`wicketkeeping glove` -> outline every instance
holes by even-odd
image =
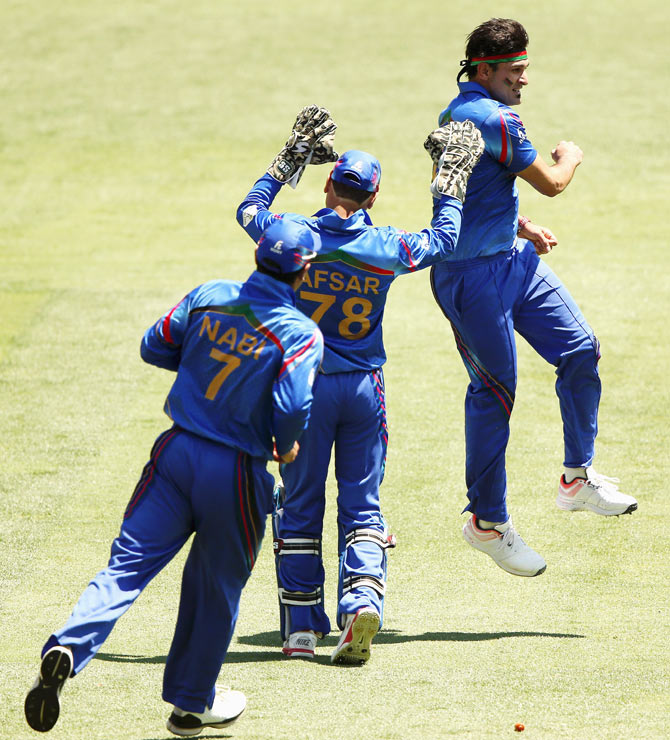
[[[291,135],[282,149],[273,160],[267,171],[271,175],[277,180],[283,183],[289,182],[292,186],[296,186],[307,164],[320,164],[337,161],[340,155],[333,149],[334,137],[337,127],[326,108],[311,105],[302,109],[295,121]]]
[[[431,186],[431,192],[436,199],[444,195],[450,195],[464,202],[468,179],[484,150],[484,142],[479,131],[471,121],[467,120],[463,122],[452,122],[431,132],[424,143],[424,147],[430,155],[434,163],[435,173]]]

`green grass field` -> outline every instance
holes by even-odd
[[[385,622],[368,665],[353,669],[334,668],[327,659],[337,637],[328,636],[313,663],[281,659],[272,550],[267,541],[243,599],[238,627],[220,680],[246,692],[249,708],[237,725],[199,737],[341,740],[514,737],[514,723],[525,723],[524,738],[670,738],[670,594],[668,477],[670,261],[667,238],[668,194],[667,4],[665,0],[458,4],[453,2],[246,0],[74,1],[5,0],[0,12],[3,55],[0,59],[0,517],[0,736],[20,740],[36,737],[23,719],[23,699],[36,674],[41,644],[63,622],[88,581],[106,562],[121,516],[156,435],[169,424],[161,409],[171,377],[139,360],[139,341],[144,330],[193,286],[213,277],[245,278],[252,269],[251,246],[234,219],[235,207],[286,139],[297,110],[312,102],[328,106],[339,125],[336,147],[372,150],[384,165],[381,194],[372,215],[377,223],[420,229],[430,219],[429,162],[421,143],[452,95],[467,32],[490,16],[516,16],[530,32],[530,84],[519,112],[544,160],[560,138],[579,142],[586,156],[568,191],[555,200],[544,199],[521,182],[522,212],[553,229],[560,245],[547,259],[573,293],[601,341],[603,388],[596,466],[640,500],[634,516],[610,519],[560,512],[553,503],[563,457],[553,370],[521,342],[519,383],[508,462],[510,507],[521,534],[549,563],[537,580],[510,577],[462,541],[464,495],[463,399],[467,380],[448,328],[433,301],[425,272],[397,281],[385,317],[387,396],[391,437],[382,501],[399,546],[391,553]],[[54,740],[164,740],[169,707],[160,698],[162,671],[176,616],[183,553],[148,587],[87,669],[67,686]],[[309,213],[321,206],[327,168],[310,168],[296,191],[282,191],[275,208]],[[334,617],[336,565],[334,487],[330,481],[325,541],[328,609]]]

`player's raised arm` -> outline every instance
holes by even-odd
[[[283,147],[271,163],[267,173],[283,184],[288,183],[296,186],[307,164],[322,164],[328,162],[335,162],[338,158],[338,154],[333,150],[334,137],[337,127],[326,108],[311,105],[302,109],[296,119],[291,134]]]
[[[484,144],[481,134],[472,121],[467,120],[462,122],[451,122],[432,131],[424,142],[424,146],[433,160],[435,171],[431,189],[434,198],[440,198],[445,195],[454,197],[463,203],[465,199],[467,183],[473,169],[479,160],[484,150]]]
[[[270,224],[275,215],[269,209],[281,187],[287,183],[295,188],[307,164],[316,165],[336,161],[339,155],[334,149],[334,138],[337,127],[326,108],[312,105],[302,109],[296,119],[292,131],[285,144],[272,161],[267,171],[254,185],[237,209],[237,221],[255,242]]]
[[[538,155],[532,164],[525,169],[518,172],[518,176],[526,181],[542,194],[549,197],[553,197],[563,191],[570,182],[576,169],[582,161],[583,155],[581,148],[572,142],[561,141],[551,153],[554,164],[550,166]]]
[[[409,271],[426,267],[442,259],[455,249],[460,231],[463,204],[469,177],[484,151],[484,143],[480,133],[471,121],[449,123],[432,131],[424,142],[424,147],[433,160],[434,174],[431,189],[435,202],[434,213],[430,228],[415,234],[404,235],[401,240],[400,262]]]

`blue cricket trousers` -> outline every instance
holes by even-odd
[[[338,488],[338,547],[340,558],[337,621],[342,629],[344,616],[366,606],[372,606],[382,615],[386,568],[386,551],[373,541],[361,539],[347,543],[347,536],[356,530],[375,530],[383,538],[387,531],[380,508],[379,489],[383,476],[388,441],[383,376],[380,369],[375,371],[358,371],[319,375],[314,386],[314,398],[308,426],[299,441],[300,451],[295,461],[280,468],[285,490],[282,515],[275,522],[275,534],[281,540],[308,538],[318,541],[317,552],[310,554],[277,554],[277,570],[279,586],[289,591],[313,595],[316,604],[282,606],[282,632],[286,638],[290,632],[308,630],[328,634],[330,622],[323,606],[324,571],[320,546],[325,508],[325,488],[332,448],[335,452],[335,472]]]
[[[509,437],[509,420],[514,402],[517,378],[517,358],[514,331],[518,332],[543,358],[556,367],[556,389],[563,423],[564,465],[571,467],[587,466],[593,461],[601,386],[598,372],[599,344],[576,304],[562,283],[536,254],[532,243],[520,239],[518,248],[497,255],[460,262],[442,263],[431,269],[431,280],[436,300],[451,323],[458,348],[470,378],[465,402],[466,470],[469,505],[464,509],[485,520],[501,522],[507,520],[505,452]]]
[[[80,598],[65,626],[51,636],[42,653],[57,643],[73,649],[75,673],[81,671],[94,656],[117,622],[153,577],[174,557],[192,533],[196,533],[183,572],[177,624],[164,671],[163,699],[187,711],[201,712],[213,702],[216,681],[235,627],[241,593],[253,567],[263,536],[266,517],[272,507],[273,478],[266,470],[266,461],[174,427],[159,436],[125,513],[119,536],[113,542],[108,566],[96,575]]]

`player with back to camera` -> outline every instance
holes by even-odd
[[[60,692],[66,680],[82,670],[95,655],[114,626],[152,578],[174,557],[192,534],[196,533],[183,571],[178,618],[164,673],[162,699],[175,705],[166,725],[175,735],[190,736],[212,727],[220,728],[236,720],[246,706],[245,694],[215,685],[235,627],[241,593],[255,562],[273,502],[273,477],[265,470],[268,459],[291,464],[298,452],[298,440],[310,414],[313,381],[323,353],[323,338],[317,326],[295,307],[295,295],[319,246],[318,235],[294,222],[280,220],[270,225],[257,242],[256,269],[244,283],[216,279],[197,287],[145,333],[140,352],[144,361],[177,373],[164,407],[175,426],[159,436],[126,510],[107,568],[98,573],[83,593],[66,625],[51,635],[43,648],[39,677],[25,699],[25,716],[31,728],[45,733],[56,723],[60,710]]]
[[[638,507],[634,498],[619,491],[615,480],[598,474],[592,467],[601,387],[597,366],[600,355],[598,341],[568,291],[538,256],[549,252],[558,243],[552,232],[519,215],[516,175],[546,196],[555,196],[567,187],[584,154],[572,141],[561,141],[552,152],[553,166],[548,166],[530,143],[520,118],[511,108],[520,104],[524,87],[528,84],[528,36],[522,25],[515,20],[494,18],[480,25],[469,36],[460,75],[467,74],[468,82],[458,82],[459,94],[440,115],[439,123],[471,119],[482,132],[486,148],[468,183],[462,226],[456,249],[432,271],[431,280],[435,298],[452,326],[458,348],[470,378],[465,405],[466,435],[466,480],[471,516],[462,530],[467,543],[489,555],[502,569],[519,576],[537,576],[545,570],[547,563],[518,536],[506,507],[505,454],[517,380],[514,330],[524,337],[541,356],[556,367],[556,386],[564,432],[564,470],[559,483],[557,505],[565,511],[585,510],[606,516],[630,513]]]
[[[388,290],[395,277],[435,264],[453,250],[457,240],[466,181],[484,146],[478,131],[470,122],[450,124],[431,133],[427,141],[440,155],[432,190],[438,199],[431,227],[417,233],[372,225],[369,213],[378,195],[382,167],[374,156],[358,150],[349,150],[340,157],[332,151],[335,126],[327,110],[309,105],[298,115],[291,137],[263,176],[256,183],[238,208],[238,220],[253,239],[270,223],[278,219],[304,225],[320,238],[322,247],[302,288],[298,292],[297,306],[316,321],[324,334],[324,359],[314,389],[314,406],[297,461],[281,468],[284,487],[274,520],[283,652],[290,657],[314,657],[317,639],[329,633],[331,624],[324,608],[324,571],[321,554],[326,479],[333,446],[337,484],[339,569],[337,621],[342,633],[330,659],[335,663],[363,664],[370,657],[370,643],[382,623],[386,576],[386,550],[394,544],[380,510],[379,487],[383,477],[387,443],[387,430],[382,367],[386,359],[382,338],[382,318]],[[297,182],[306,163],[317,164],[336,161],[325,185],[325,207],[309,218],[295,213],[276,214],[268,209],[285,182]]]

